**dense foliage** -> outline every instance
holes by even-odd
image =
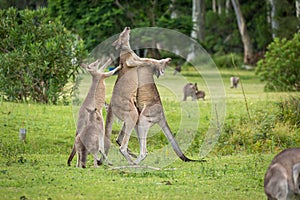
[[[108,0],[105,1],[93,0],[80,1],[76,0],[36,0],[32,1],[24,0],[0,0],[0,8],[6,9],[12,6],[21,9],[28,8],[33,9],[37,9],[41,7],[47,7],[51,17],[58,17],[67,28],[80,35],[84,40],[88,49],[91,50],[102,41],[111,36],[121,31],[124,26],[129,26],[133,28],[155,26],[177,30],[185,34],[190,35],[193,27],[192,20],[192,14],[193,0],[180,1],[178,0],[142,1],[136,0],[130,1]],[[266,47],[272,40],[272,34],[281,38],[285,37],[290,38],[298,29],[299,20],[296,16],[295,1],[283,0],[274,0],[275,10],[274,16],[277,22],[277,28],[272,30],[270,16],[272,8],[270,1],[252,0],[239,0],[241,7],[254,48],[254,52],[259,52],[264,51]],[[211,53],[220,53],[225,54],[234,52],[239,53],[243,53],[243,46],[237,25],[234,11],[229,0],[215,1],[205,0],[205,39],[201,42],[206,49]]]
[[[42,9],[34,11],[26,10],[18,11],[12,8],[7,10],[0,10],[1,21],[0,28],[0,93],[4,99],[12,101],[32,101],[46,103],[57,103],[62,100],[66,100],[72,90],[72,86],[68,86],[70,81],[74,81],[78,70],[78,63],[84,55],[84,51],[83,42],[64,28],[62,24],[55,20],[50,22],[46,10]]]
[[[60,18],[68,29],[74,30],[86,41],[88,49],[92,50],[95,46],[108,37],[120,32],[124,26],[129,26],[133,28],[155,26],[177,30],[185,34],[190,35],[193,27],[192,18],[192,0],[184,1],[171,1],[167,0],[155,1],[121,1],[109,0],[104,2],[88,0],[83,2],[70,0],[48,0],[48,8],[51,16]],[[232,52],[243,53],[243,46],[237,26],[235,14],[232,7],[227,8],[230,10],[225,11],[225,5],[217,12],[213,10],[211,1],[206,1],[205,26],[205,39],[201,42],[206,49],[211,53],[218,53],[224,54]],[[249,3],[243,0],[241,4],[247,23],[256,53],[263,50],[272,39],[270,27],[267,22],[268,6],[266,1],[256,1]]]
[[[259,61],[256,72],[262,78],[260,79],[266,82],[265,90],[278,91],[300,91],[300,32],[295,34],[292,40],[275,38],[274,42],[273,42],[268,46],[268,50],[265,55],[265,59],[260,61]]]

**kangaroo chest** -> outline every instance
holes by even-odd
[[[138,81],[137,100],[137,106],[140,111],[142,110],[144,106],[150,106],[156,104],[161,104],[160,96],[159,95],[157,88],[154,82],[153,73],[153,69],[152,71],[151,67],[139,67],[138,70]]]

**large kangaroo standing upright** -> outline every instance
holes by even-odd
[[[126,27],[119,37],[113,44],[121,49],[120,58],[120,65],[124,66],[120,72],[114,88],[110,106],[109,107],[106,122],[106,132],[107,139],[110,139],[112,123],[113,123],[113,115],[115,115],[124,122],[124,124],[117,139],[117,143],[120,144],[120,151],[130,164],[136,164],[143,160],[146,156],[146,139],[149,128],[154,124],[157,123],[161,126],[167,138],[171,143],[174,150],[179,157],[184,161],[194,161],[185,156],[180,149],[165,119],[161,102],[153,77],[153,73],[159,76],[163,74],[165,68],[171,59],[169,58],[160,60],[138,57],[131,49],[129,42],[130,29]],[[134,162],[133,162],[128,152],[128,144],[131,132],[135,128],[136,128],[140,144],[140,157]],[[118,85],[128,85],[126,92],[123,88]],[[128,68],[131,67],[131,73],[128,73]],[[145,122],[151,118],[151,123]],[[108,146],[106,153],[108,153],[109,145]]]

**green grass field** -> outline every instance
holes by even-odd
[[[121,126],[121,122],[116,121],[113,127],[112,143],[113,147],[109,155],[114,164],[112,167],[105,165],[94,169],[92,157],[89,157],[87,169],[79,169],[75,167],[76,159],[74,159],[71,167],[67,166],[66,162],[74,141],[76,114],[78,106],[27,104],[0,102],[0,191],[1,199],[223,199],[266,199],[263,190],[263,177],[268,165],[276,153],[285,148],[289,147],[300,146],[300,127],[287,120],[281,120],[280,115],[279,103],[291,96],[299,96],[299,93],[264,93],[262,84],[252,71],[221,70],[226,96],[226,116],[224,122],[220,122],[222,126],[221,134],[215,146],[205,157],[207,162],[201,163],[185,163],[177,159],[164,136],[158,127],[154,126],[149,133],[148,146],[149,155],[140,165],[161,168],[158,170],[139,168],[134,169],[130,168],[115,169],[119,166],[127,166],[126,161],[120,156],[114,141]],[[203,145],[211,123],[216,121],[213,117],[215,111],[211,101],[211,94],[215,91],[208,91],[207,86],[199,74],[193,71],[182,72],[183,77],[173,76],[173,72],[170,68],[164,76],[156,80],[163,103],[167,120],[180,145],[188,156],[197,160],[203,151]],[[198,88],[206,92],[207,96],[205,101],[192,102],[189,98],[187,102],[182,102],[182,90],[184,79],[198,83]],[[245,100],[241,87],[231,90],[229,79],[233,74],[241,77],[249,111],[247,111]],[[85,75],[80,85],[80,92],[77,97],[77,102],[81,102],[90,83]],[[107,91],[107,101],[109,101],[116,76],[106,79]],[[138,152],[137,134],[133,133],[129,146],[134,152]],[[19,141],[19,131],[22,127],[27,129],[27,137],[26,142]]]

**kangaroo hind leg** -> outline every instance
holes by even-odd
[[[293,168],[293,176],[294,184],[295,190],[294,188],[294,193],[299,195],[300,193],[300,163],[298,163],[294,165]]]
[[[135,164],[139,164],[140,162],[146,158],[147,154],[147,146],[146,148],[147,142],[147,135],[149,130],[152,125],[152,124],[144,115],[140,115],[138,123],[137,132],[138,137],[140,145],[140,153],[139,157],[135,160]]]
[[[129,163],[130,164],[134,164],[134,163],[131,158],[128,152],[128,144],[130,137],[131,133],[136,125],[138,118],[138,113],[135,107],[133,105],[133,109],[129,114],[129,116],[124,119],[127,121],[124,121],[124,136],[120,147],[120,151],[121,153],[126,159]]]

